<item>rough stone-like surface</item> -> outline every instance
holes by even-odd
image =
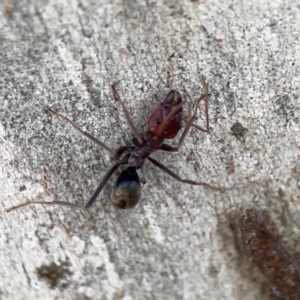
[[[252,209],[247,209],[241,217],[240,226],[243,248],[244,252],[250,261],[252,261],[269,283],[271,292],[274,298],[296,300],[300,299],[300,282],[299,267],[294,258],[290,254],[281,239],[279,235],[276,227],[272,221],[267,211],[263,211]]]
[[[5,0],[0,3],[0,193],[1,212],[0,233],[0,299],[202,299],[208,300],[227,299],[236,300],[270,299],[269,291],[263,278],[243,260],[228,217],[241,209],[255,207],[269,212],[284,240],[296,257],[300,252],[300,199],[299,195],[300,167],[300,98],[300,7],[296,1],[187,1],[132,0],[114,1],[59,0],[53,1],[17,1]],[[146,181],[141,201],[135,209],[126,211],[114,209],[109,200],[116,174],[102,192],[94,206],[87,212],[56,206],[31,205],[7,214],[5,209],[29,200],[50,201],[54,199],[84,204],[95,190],[102,177],[114,162],[109,153],[75,131],[69,124],[45,111],[48,106],[57,110],[113,148],[129,143],[132,136],[122,111],[109,89],[111,82],[115,84],[137,127],[143,131],[149,114],[172,88],[185,95],[185,117],[191,116],[194,101],[204,92],[206,82],[210,84],[210,133],[206,134],[192,129],[178,154],[156,153],[152,155],[184,178],[203,181],[226,189],[222,193],[178,183],[147,161],[140,174]],[[203,127],[203,106],[196,121]]]

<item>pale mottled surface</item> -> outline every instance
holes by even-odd
[[[236,209],[255,206],[268,209],[294,252],[300,252],[299,237],[300,200],[299,195],[300,95],[300,6],[293,1],[215,1],[136,1],[16,1],[13,16],[6,15],[3,3],[0,7],[0,199],[1,203],[0,242],[0,299],[246,299],[268,299],[266,289],[258,278],[244,267],[226,217]],[[113,98],[109,86],[114,82],[139,128],[143,129],[148,116],[170,89],[187,90],[194,99],[203,93],[206,82],[211,86],[210,108],[211,134],[191,131],[179,154],[156,153],[156,157],[183,177],[228,188],[223,194],[205,189],[179,184],[147,162],[141,173],[147,182],[143,189],[143,198],[135,210],[118,212],[108,201],[114,177],[101,194],[95,205],[86,213],[59,207],[30,206],[8,214],[4,209],[27,200],[63,200],[83,204],[92,194],[101,178],[113,162],[107,153],[83,137],[63,121],[46,113],[44,109],[49,106],[70,117],[81,127],[113,147],[128,143],[131,136],[122,111]],[[230,128],[238,120],[248,129],[244,142],[230,134]],[[82,83],[82,70],[93,80],[89,88]],[[41,270],[55,275],[53,281],[40,278]],[[192,103],[189,99],[186,114],[192,111]]]

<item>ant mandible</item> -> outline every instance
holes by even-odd
[[[148,128],[147,132],[139,133],[132,120],[114,85],[111,86],[116,100],[120,103],[124,112],[128,124],[134,136],[132,140],[132,146],[124,146],[115,151],[93,136],[89,133],[81,129],[71,120],[52,109],[48,107],[48,111],[70,123],[73,127],[94,142],[111,153],[118,161],[106,174],[100,183],[98,187],[86,205],[84,206],[62,201],[53,201],[49,202],[35,201],[29,201],[7,209],[7,212],[31,204],[36,204],[61,205],[76,208],[87,209],[91,207],[106,184],[115,171],[122,165],[130,165],[120,175],[117,180],[112,195],[112,201],[115,206],[121,209],[133,208],[139,201],[141,194],[141,186],[139,177],[136,171],[142,167],[146,159],[178,181],[193,185],[201,185],[216,190],[220,190],[220,188],[214,187],[206,183],[183,179],[174,173],[168,168],[156,160],[150,157],[151,153],[157,150],[161,150],[169,152],[175,152],[179,150],[188,132],[192,126],[203,132],[209,132],[208,101],[208,84],[206,87],[206,92],[196,102],[195,110],[189,121],[188,121],[176,147],[170,146],[164,143],[164,139],[171,139],[175,138],[182,126],[182,111],[183,101],[180,93],[175,90],[171,90],[164,101],[156,108],[147,121]],[[195,119],[199,103],[204,99],[205,103],[206,129],[192,123]]]

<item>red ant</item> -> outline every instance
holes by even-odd
[[[71,120],[50,108],[48,108],[49,112],[60,117],[69,123],[77,130],[94,142],[111,153],[118,161],[106,174],[96,190],[86,205],[84,206],[62,201],[54,201],[50,202],[34,201],[26,202],[12,207],[7,210],[7,213],[15,209],[31,204],[54,204],[68,206],[74,208],[82,208],[86,209],[90,208],[114,172],[122,165],[129,165],[129,167],[121,173],[116,182],[112,196],[112,201],[115,206],[122,209],[132,208],[138,203],[141,193],[141,186],[139,177],[136,171],[144,165],[145,158],[175,179],[183,183],[187,183],[193,185],[200,185],[208,187],[214,190],[221,190],[206,183],[182,179],[165,166],[156,160],[150,157],[151,153],[157,150],[161,150],[169,152],[175,152],[179,150],[189,130],[193,126],[199,130],[205,132],[209,132],[208,101],[208,84],[206,87],[206,93],[197,100],[194,113],[185,128],[178,143],[177,147],[170,146],[164,143],[164,139],[173,139],[178,133],[182,126],[182,111],[183,101],[180,93],[174,90],[171,90],[164,101],[157,107],[148,119],[148,129],[145,133],[140,134],[134,124],[124,104],[113,84],[111,87],[116,99],[121,105],[125,114],[128,123],[134,136],[132,140],[132,146],[124,146],[115,151],[97,139],[89,133],[82,130]],[[203,98],[205,102],[206,129],[194,124],[199,103]]]

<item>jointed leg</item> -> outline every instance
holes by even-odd
[[[202,100],[205,96],[205,110],[206,124],[206,128],[203,128],[196,124],[192,123],[192,126],[203,132],[209,132],[209,124],[208,107],[208,95],[209,97],[208,89],[209,85],[207,83],[205,95],[201,96],[199,100],[198,101]],[[189,95],[186,90],[187,96],[191,99],[190,95]]]
[[[209,188],[213,190],[222,190],[222,188],[215,187],[203,182],[196,182],[191,180],[183,179],[177,175],[172,171],[168,168],[156,160],[150,157],[147,157],[152,163],[164,171],[172,177],[180,182],[189,184],[194,185],[201,185]]]
[[[204,132],[208,132],[209,130],[209,126],[208,107],[208,84],[206,87],[206,93],[197,100],[195,110],[193,115],[189,121],[188,121],[186,126],[182,134],[178,143],[177,147],[172,147],[166,144],[161,144],[163,145],[159,148],[162,150],[170,152],[174,152],[178,151],[182,144],[187,134],[191,127],[192,126]],[[204,129],[201,127],[197,125],[193,124],[194,119],[195,120],[199,104],[202,99],[205,99],[205,105],[206,125],[206,129]]]
[[[117,163],[108,171],[100,183],[97,189],[91,198],[85,206],[83,206],[63,201],[53,201],[49,202],[41,201],[29,201],[10,208],[6,210],[8,212],[26,206],[30,204],[54,205],[58,205],[65,206],[73,208],[86,209],[90,208],[95,201],[99,194],[102,190],[105,185],[113,174],[121,164],[122,163]]]
[[[205,99],[205,114],[206,128],[203,128],[198,125],[197,125],[193,123],[192,122],[192,126],[193,126],[203,132],[209,132],[209,125],[208,108],[208,84],[206,87],[205,96],[204,101]]]
[[[53,114],[58,116],[66,121],[72,125],[76,130],[80,132],[91,140],[95,143],[97,144],[108,151],[115,156],[116,154],[117,153],[102,142],[100,141],[89,133],[85,131],[84,131],[80,128],[72,121],[68,118],[50,108],[48,108],[48,112],[49,111]]]
[[[130,116],[129,113],[126,108],[118,93],[115,88],[113,84],[111,87],[114,93],[115,97],[117,100],[121,105],[125,114],[126,119],[130,128],[131,128],[132,132],[137,139],[138,141],[141,145],[143,144],[142,141],[141,137]]]
[[[84,207],[87,209],[90,208],[95,201],[98,196],[110,178],[113,174],[118,168],[121,164],[122,163],[117,163],[108,171],[100,183],[97,189],[92,196],[88,202]]]
[[[125,151],[133,149],[135,147],[123,146],[119,148],[116,152],[117,157],[119,158],[121,155],[122,157],[122,155]]]
[[[77,205],[72,203],[61,201],[55,201],[57,200],[49,202],[43,201],[30,201],[22,203],[18,205],[12,207],[8,209],[6,209],[7,212],[11,212],[11,211],[28,205],[33,204],[51,205],[60,205],[67,206],[72,208],[76,208],[85,209],[85,207],[83,206]]]

